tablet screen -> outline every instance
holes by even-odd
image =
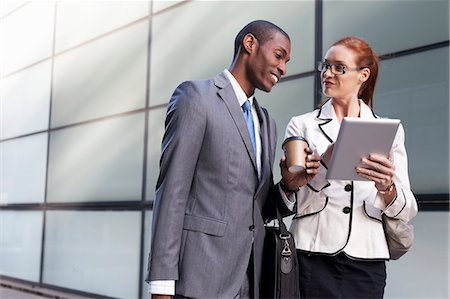
[[[362,181],[367,180],[356,173],[355,167],[361,164],[361,158],[367,156],[372,153],[388,155],[391,149],[400,121],[397,119],[373,119],[369,120],[365,119],[350,117],[345,117],[342,122],[330,161],[326,177],[327,179],[346,180],[355,180]]]

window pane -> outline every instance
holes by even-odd
[[[141,212],[67,211],[47,211],[45,240],[43,282],[49,284],[116,298],[138,298],[138,293],[141,224]]]
[[[149,3],[146,1],[93,1],[89,2],[61,1],[57,3],[56,46],[56,53],[74,46],[119,27],[125,25],[148,15],[149,11]]]
[[[63,54],[55,58],[52,112],[52,127],[64,125],[145,107],[147,46],[148,21],[144,21],[127,28],[123,29],[113,34]]]
[[[2,127],[0,131],[1,139],[4,139],[46,129],[48,128],[50,107],[51,65],[50,60],[32,67],[1,80],[2,92],[0,101],[2,107],[1,111]]]
[[[52,132],[51,136],[47,202],[116,201],[141,200],[144,127],[144,114],[140,113],[124,117],[120,117]]]
[[[53,38],[54,16],[54,8],[55,4],[51,2],[32,2],[19,9],[12,14],[1,21],[0,32],[2,43],[0,54],[1,76],[5,75],[15,70],[29,65],[42,59],[48,58],[52,54]]]
[[[179,1],[161,0],[153,0],[152,7],[153,14],[154,13],[156,13],[164,9],[168,9],[167,8],[180,3],[184,1]]]
[[[241,28],[253,19],[265,19],[278,25],[290,35],[292,43],[291,60],[286,68],[289,75],[312,70],[314,66],[314,13],[315,5],[313,1],[231,1],[193,1],[157,15],[152,18],[152,40],[150,86],[150,104],[154,105],[168,102],[170,96],[177,85],[185,80],[206,78],[211,77],[230,66],[233,55],[235,37]]]
[[[440,298],[449,298],[449,271],[450,267],[449,252],[449,215],[448,211],[432,212],[421,211],[412,221],[414,228],[414,244],[407,254],[397,261],[386,263],[388,281],[385,291],[384,298],[413,298],[417,299]],[[427,269],[425,274],[417,269]],[[406,281],[413,282],[415,283],[406,283]]]
[[[0,143],[1,163],[0,171],[1,195],[0,204],[29,203],[44,202],[47,153],[47,133],[12,140]]]
[[[323,5],[323,37],[324,53],[331,44],[340,38],[347,35],[354,35],[359,36],[367,40],[379,54],[384,54],[434,43],[449,40],[449,0],[427,1],[395,0],[387,1],[358,1],[326,0]]]
[[[444,48],[385,61],[381,63],[378,86],[374,101],[375,111],[382,116],[401,119],[406,133],[406,147],[408,155],[410,176],[412,188],[415,193],[449,193],[449,75],[448,67],[449,63],[448,48]]]
[[[155,196],[155,189],[159,172],[159,164],[161,152],[161,144],[165,129],[164,125],[166,114],[167,107],[149,111],[149,121],[148,130],[149,134],[148,139],[147,166],[147,185],[146,200],[154,200]]]
[[[148,263],[149,254],[151,246],[151,232],[152,222],[153,212],[151,211],[146,211],[145,213],[144,234],[144,248],[143,257],[144,257],[143,261],[144,261],[142,266],[143,276],[143,280],[144,280],[146,279]],[[144,281],[143,283],[142,295],[142,299],[146,299],[149,297],[148,290],[148,284]]]
[[[11,13],[18,8],[26,3],[26,1],[1,1],[0,4],[0,17],[3,17]]]
[[[278,138],[276,150],[277,148],[274,164],[274,178],[275,182],[281,178],[278,163],[283,153],[282,152],[281,145],[284,139],[285,129],[287,125],[292,117],[298,115],[312,111],[314,107],[314,97],[313,93],[314,87],[314,76],[279,83],[274,87],[270,93],[257,92],[256,97],[259,103],[268,110],[270,116],[276,121],[277,127],[277,134]]]
[[[39,211],[6,211],[2,210],[0,213],[0,234],[1,238],[0,243],[0,275],[3,275],[29,281],[39,282],[42,236],[43,212]]]

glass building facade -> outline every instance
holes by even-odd
[[[155,186],[159,168],[160,145],[164,131],[164,121],[167,103],[175,87],[184,80],[210,78],[231,64],[235,34],[247,23],[256,19],[266,19],[282,27],[292,39],[291,61],[287,64],[287,75],[269,94],[258,91],[255,95],[278,123],[278,143],[282,141],[285,127],[292,116],[313,110],[322,99],[315,65],[334,41],[346,35],[357,35],[367,40],[381,57],[379,79],[374,100],[374,111],[381,116],[401,119],[405,127],[411,184],[420,206],[420,213],[414,220],[417,239],[411,252],[399,261],[389,262],[386,297],[448,298],[449,258],[449,0],[414,1],[408,0],[364,1],[311,0],[307,1],[88,1],[35,2],[5,1],[0,3],[0,45],[1,122],[0,140],[0,278],[99,297],[124,298],[144,298],[148,296],[144,279],[150,242],[150,229]],[[280,178],[278,165],[274,166],[275,181]],[[280,145],[276,157],[282,157]]]

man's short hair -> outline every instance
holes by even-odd
[[[268,21],[262,20],[255,20],[246,25],[237,35],[235,39],[234,52],[233,61],[239,53],[243,40],[246,35],[250,33],[254,35],[261,45],[272,38],[274,32],[281,32],[290,42],[290,37],[286,32],[276,25]]]

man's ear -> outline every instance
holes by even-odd
[[[258,45],[258,41],[255,36],[251,33],[249,33],[245,35],[243,39],[243,50],[248,53],[250,54],[251,53],[256,49]]]

